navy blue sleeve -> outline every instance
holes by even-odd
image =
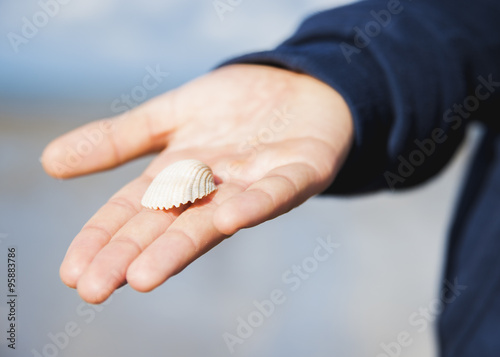
[[[479,119],[498,130],[500,95],[500,0],[465,1],[461,0],[374,0],[360,2],[316,14],[305,21],[293,36],[274,50],[250,54],[236,58],[225,63],[251,63],[275,66],[310,75],[330,85],[344,97],[352,112],[355,130],[354,144],[341,171],[327,192],[341,194],[357,193],[384,188],[395,189],[415,185],[434,175],[446,164],[463,138],[466,125],[472,119]],[[489,114],[496,110],[497,116]]]

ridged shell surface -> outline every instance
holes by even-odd
[[[195,160],[181,160],[167,167],[158,174],[152,182],[144,195],[141,203],[144,207],[152,209],[167,209],[185,204],[207,196],[217,188],[214,182],[213,174],[210,168],[202,162]]]

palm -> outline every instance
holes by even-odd
[[[142,175],[119,191],[88,222],[72,243],[61,267],[61,277],[67,285],[78,288],[80,295],[89,302],[102,302],[118,287],[126,282],[139,291],[149,291],[182,269],[199,256],[241,228],[253,226],[284,213],[326,188],[331,182],[348,149],[352,134],[349,112],[337,92],[309,77],[267,67],[239,65],[226,67],[155,99],[114,122],[113,129],[102,143],[80,165],[64,175],[73,176],[114,166],[148,152],[162,150]],[[185,208],[157,211],[140,208],[140,200],[153,177],[171,162],[193,157],[208,164],[213,170],[218,186],[216,193]],[[46,150],[43,161],[47,171],[54,174],[51,164],[57,160],[63,146],[76,144],[81,134],[80,129],[55,141]]]

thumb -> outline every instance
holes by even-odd
[[[167,136],[174,126],[172,103],[173,92],[169,92],[117,117],[110,119],[104,119],[92,122],[65,134],[51,142],[44,150],[41,161],[46,172],[53,177],[62,178],[67,178],[103,170],[117,166],[132,159],[150,152],[158,151],[165,147]]]

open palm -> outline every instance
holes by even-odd
[[[47,172],[54,176],[66,178],[110,168],[142,155],[153,152],[160,152],[142,175],[121,189],[93,216],[74,239],[61,266],[61,278],[68,286],[77,288],[83,299],[92,303],[101,303],[117,288],[126,283],[140,291],[150,291],[181,270],[198,257],[240,229],[256,225],[286,212],[323,190],[332,182],[349,149],[353,131],[349,110],[338,93],[326,85],[308,76],[270,67],[251,65],[234,65],[224,67],[157,98],[111,121],[94,122],[56,139],[45,150],[42,161]],[[140,203],[142,196],[156,174],[168,165],[181,159],[196,159],[204,162],[212,168],[219,188],[215,193],[188,206],[160,211],[142,208]],[[85,132],[103,131],[103,140],[76,165],[64,165],[66,147],[76,147],[85,137]],[[55,169],[62,166],[69,168],[63,171]]]

